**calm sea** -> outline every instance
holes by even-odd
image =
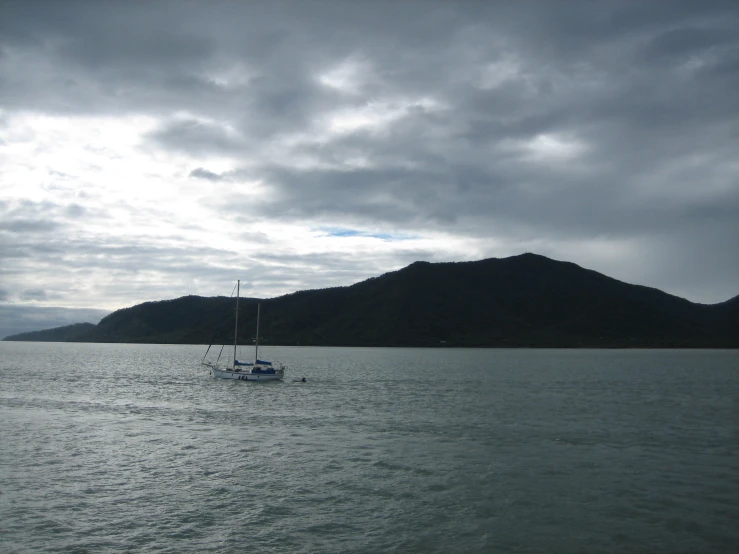
[[[215,380],[199,365],[204,349],[196,346],[23,343],[0,342],[0,550],[4,552],[422,552],[609,553],[613,552],[732,553],[739,549],[739,351],[650,351],[325,348],[267,348],[259,354],[285,362],[290,368],[285,382],[261,383]]]

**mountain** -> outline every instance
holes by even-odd
[[[91,323],[76,323],[70,325],[44,330],[21,333],[7,337],[3,340],[46,342],[73,342],[83,340],[96,330],[96,326]]]
[[[456,263],[416,262],[400,270],[345,287],[301,291],[270,300],[240,299],[240,343],[250,343],[256,324],[256,302],[262,303],[261,333],[265,344],[358,346],[592,347],[739,347],[739,297],[717,305],[696,304],[652,288],[628,284],[567,262],[555,261],[539,255],[525,254],[508,258]],[[235,300],[223,297],[208,298],[189,296],[171,300],[145,303],[114,312],[86,332],[65,340],[100,342],[209,343],[216,329],[215,343],[233,343]],[[27,340],[18,335],[4,340]]]

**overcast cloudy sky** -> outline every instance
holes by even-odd
[[[61,308],[107,310],[188,294],[229,295],[236,279],[242,279],[246,296],[271,297],[298,290],[350,284],[417,261],[464,261],[534,252],[703,303],[723,302],[739,292],[739,2],[698,1],[327,1],[0,1],[0,315],[18,322],[23,314],[62,313]]]

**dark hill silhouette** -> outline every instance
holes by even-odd
[[[440,263],[415,262],[408,267],[346,287],[302,291],[263,301],[261,333],[266,344],[364,346],[613,347],[739,347],[739,297],[714,305],[697,304],[652,288],[628,284],[567,262],[555,261],[532,253],[501,259],[488,259],[474,262]],[[85,336],[69,339],[106,342],[208,343],[219,325],[216,342],[233,342],[234,299],[188,296],[172,300],[145,303],[111,313]],[[250,343],[256,324],[256,299],[240,299],[240,343]],[[13,336],[5,340],[23,340]]]
[[[91,333],[95,331],[96,327],[93,323],[77,323],[69,325],[45,330],[26,332],[7,337],[3,340],[47,342],[71,342],[83,340]]]

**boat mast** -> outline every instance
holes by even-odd
[[[259,335],[260,313],[260,305],[258,302],[257,324],[256,332],[255,345],[255,359],[254,364],[257,365],[258,361],[258,355]]]
[[[239,296],[240,280],[237,280],[237,292],[236,303],[235,320],[234,343],[233,367],[235,370],[236,364],[237,348],[238,324],[239,302]]]

